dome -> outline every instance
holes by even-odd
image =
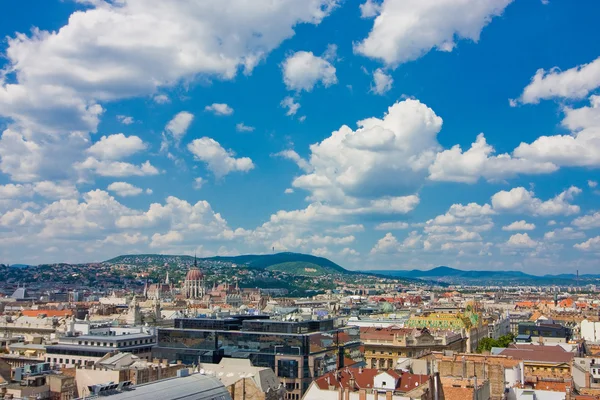
[[[201,280],[203,277],[203,276],[202,272],[198,269],[190,269],[187,274],[186,276],[186,280],[193,281],[197,280]]]

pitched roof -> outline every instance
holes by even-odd
[[[550,346],[527,344],[529,345],[512,345],[498,354],[502,355],[511,356],[511,357],[525,361],[552,363],[569,363],[574,359],[574,354],[566,351],[560,346]]]
[[[426,375],[419,375],[403,372],[393,370],[381,371],[371,368],[344,368],[338,371],[331,372],[320,377],[313,382],[322,390],[328,390],[331,385],[337,390],[339,388],[349,388],[353,390],[365,389],[369,389],[373,388],[374,378],[381,373],[384,372],[395,378],[397,381],[396,390],[402,392],[407,392],[427,382],[430,376]],[[354,378],[355,385],[352,388],[349,381]]]

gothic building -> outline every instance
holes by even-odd
[[[190,269],[187,274],[184,283],[183,289],[183,293],[187,299],[197,299],[201,298],[206,294],[204,276],[200,270],[197,266],[197,261],[195,257],[194,262],[194,268]]]

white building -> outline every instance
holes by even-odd
[[[581,337],[587,341],[596,343],[600,342],[600,322],[591,321],[584,319],[581,323]]]

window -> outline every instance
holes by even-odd
[[[382,381],[382,386],[386,386],[386,381]]]

